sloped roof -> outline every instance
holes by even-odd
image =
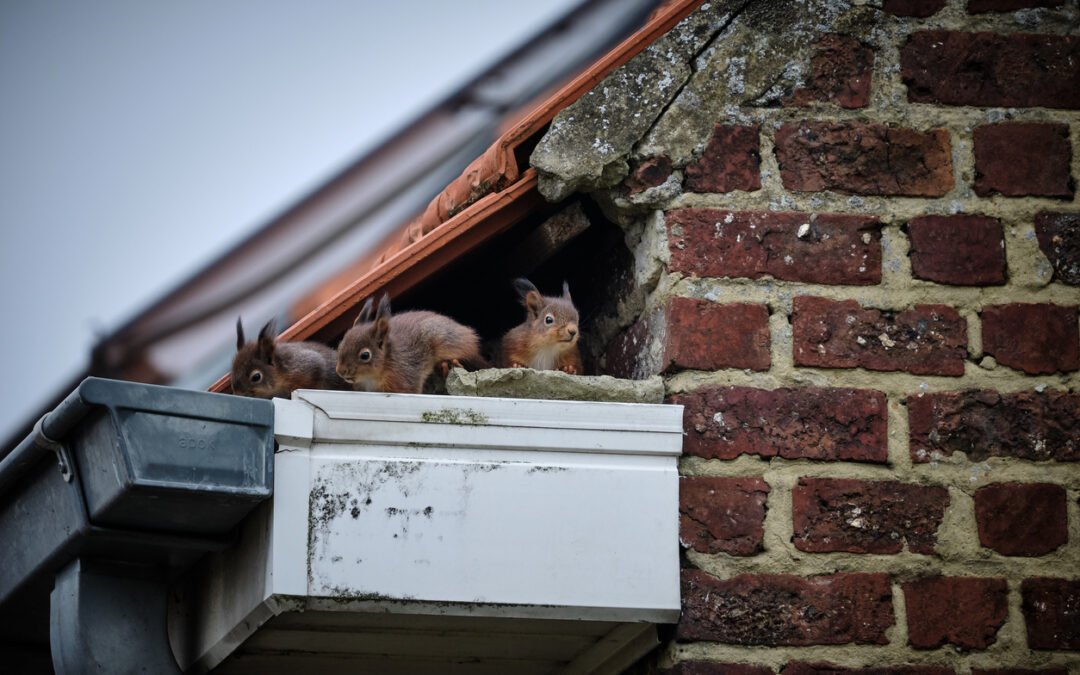
[[[477,158],[431,202],[420,216],[404,225],[398,238],[380,253],[369,269],[283,332],[281,338],[287,340],[319,339],[329,341],[338,336],[350,325],[359,306],[367,297],[384,292],[394,296],[410,288],[434,272],[517,222],[544,201],[538,191],[536,173],[528,167],[528,154],[557,113],[586,93],[612,70],[626,63],[693,11],[704,0],[675,0],[659,7],[644,26],[552,95],[544,99]],[[226,374],[211,387],[211,391],[226,391],[230,384]]]

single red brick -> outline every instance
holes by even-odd
[[[978,196],[989,196],[995,192],[1005,196],[1036,196],[1073,198],[1073,186],[1070,172],[1071,158],[1071,147],[1068,124],[1024,123],[1003,123],[978,126],[973,133],[976,177],[974,188]]]
[[[676,665],[670,675],[773,675],[773,670],[768,667],[751,665],[696,661],[698,662],[682,662]]]
[[[907,225],[911,245],[909,254],[914,278],[954,285],[997,285],[1006,283],[1006,260],[1002,226],[996,219],[978,215],[958,215],[948,216],[932,215],[912,219]]]
[[[975,493],[974,499],[980,543],[1004,555],[1017,556],[1037,556],[1049,553],[1066,543],[1068,538],[1067,525],[1067,499],[1065,489],[1059,485],[1047,483],[1020,484],[1016,483],[999,483],[980,488]]]
[[[696,277],[735,277],[758,278],[768,275],[778,279],[810,283],[864,285],[878,284],[881,280],[880,220],[874,216],[793,213],[762,211],[731,211],[715,209],[679,209],[666,213],[671,259],[668,270]]]
[[[1048,303],[1015,303],[1006,305],[992,305],[983,307],[981,314],[983,329],[983,351],[991,355],[1001,364],[1021,370],[1029,374],[1047,374],[1059,371],[1068,372],[1080,369],[1080,334],[1077,321],[1077,306],[1060,306]]]
[[[1004,578],[972,578],[939,576],[908,582],[902,585],[906,602],[909,643],[916,648],[932,649],[948,643],[962,647],[984,649],[995,642],[998,629],[1004,624],[1007,614],[1007,585]]]
[[[683,546],[704,553],[725,553],[746,556],[762,552],[763,530],[766,499],[770,489],[762,478],[698,477],[680,477],[680,539]]]
[[[1080,77],[1080,37],[1072,35],[1045,35],[1022,33],[1003,34],[938,31],[915,32],[901,50],[901,73],[911,102],[978,106],[1080,108],[1080,88],[1076,84]]]
[[[950,500],[947,489],[890,481],[877,481],[850,479],[824,479],[802,478],[792,492],[794,535],[793,541],[797,549],[810,552],[900,553],[905,539],[911,552],[933,554],[936,541],[937,531]]]
[[[1027,8],[1048,7],[1058,7],[1062,5],[1065,0],[968,0],[967,10],[971,13],[975,13],[995,11],[1010,11]]]
[[[885,0],[883,8],[885,11],[898,16],[907,16],[923,18],[928,17],[936,13],[945,6],[946,0]]]
[[[759,126],[732,126],[717,124],[702,157],[685,167],[685,186],[688,191],[708,193],[724,193],[736,190],[749,191],[761,189]]]
[[[885,394],[877,391],[856,389],[803,387],[767,390],[744,387],[707,387],[692,393],[674,395],[670,401],[684,406],[685,454],[709,458],[732,459],[742,454],[755,454],[764,457],[780,456],[788,459],[845,460],[883,463],[887,461],[887,415]]]
[[[650,314],[628,329],[609,344],[606,360],[608,374],[637,379],[681,369],[715,370],[722,368],[746,368],[756,370],[768,370],[770,363],[769,311],[764,305],[736,303],[724,305],[687,298],[676,297],[669,300],[665,307]]]
[[[784,186],[794,191],[811,192],[824,190],[867,195],[942,196],[954,187],[948,131],[941,129],[925,132],[904,128],[891,128],[881,124],[865,124],[857,122],[834,123],[805,121],[782,125],[776,132],[775,150]]]
[[[868,104],[874,60],[874,53],[872,49],[854,38],[840,35],[828,35],[813,45],[815,51],[810,64],[811,73],[807,87],[796,89],[790,97],[782,101],[784,106],[805,106],[815,102],[833,103],[843,108],[861,108]]]
[[[626,194],[636,194],[649,188],[658,186],[664,183],[672,173],[672,165],[669,159],[664,155],[659,155],[647,159],[638,164],[624,181],[625,190]]]
[[[780,675],[937,675],[954,675],[954,670],[945,667],[925,666],[872,667],[858,668],[849,668],[841,667],[825,662],[817,663],[790,663],[783,668]]]
[[[1080,395],[1054,391],[1017,393],[1004,395],[988,390],[969,390],[965,391],[922,394],[908,399],[911,459],[917,463],[928,462],[958,452],[965,452],[969,460],[980,462],[992,456],[1018,458],[1037,461],[1080,461]]]
[[[677,629],[677,639],[681,641],[701,640],[746,645],[784,645],[799,646],[855,643],[860,644],[887,644],[885,630],[894,623],[889,575],[885,574],[839,574],[806,578],[782,574],[740,575],[723,582],[701,571],[691,569],[682,571],[682,614]]]
[[[1025,618],[1028,647],[1032,649],[1080,650],[1080,581],[1060,578],[1036,577],[1025,579],[1022,583],[1022,611]]]
[[[1054,278],[1062,283],[1080,287],[1080,213],[1062,213],[1045,211],[1037,214],[1035,221],[1035,229],[1040,248],[1047,257],[1054,268]]]
[[[794,299],[792,316],[794,357],[796,366],[835,368],[863,368],[879,371],[906,371],[914,374],[959,376],[963,374],[967,340],[965,320],[952,308],[944,305],[916,305],[913,309],[897,313],[860,308],[855,300],[836,301],[814,296],[799,296]]]

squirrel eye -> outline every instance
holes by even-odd
[[[359,355],[360,360],[365,362],[371,360],[371,354],[370,350],[364,349],[366,350],[361,351]]]
[[[554,323],[554,319],[552,315],[548,314],[545,318],[545,324],[551,325],[550,324]]]
[[[251,373],[250,378],[251,383],[255,384],[259,383],[262,379],[262,373],[259,371],[255,371]]]

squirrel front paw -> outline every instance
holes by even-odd
[[[511,362],[510,365],[511,368],[522,368],[526,367],[522,364],[517,362]]]
[[[568,374],[575,375],[577,374],[577,369],[572,365],[567,365],[559,368],[559,370]]]
[[[458,359],[452,359],[450,360],[445,360],[436,365],[436,370],[440,376],[445,378],[448,374],[451,366],[460,368],[463,367]]]

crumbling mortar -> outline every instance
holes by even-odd
[[[969,32],[980,32],[985,31],[1003,33],[1032,32],[1036,26],[1039,32],[1062,34],[1074,33],[1079,14],[1075,0],[1067,0],[1061,8],[1041,8],[1033,14],[1021,11],[995,12],[972,14],[967,13],[967,0],[948,0],[946,7],[926,19],[902,17],[899,22],[913,30],[951,30]]]
[[[912,464],[908,448],[908,438],[909,434],[907,410],[902,396],[894,394],[886,394],[887,426],[887,455],[889,464],[897,473],[905,473],[911,469]]]
[[[889,644],[906,645],[908,641],[907,618],[907,612],[906,601],[901,584],[898,580],[894,578],[891,585],[892,591],[892,603],[894,615],[894,624],[886,630],[886,634]]]
[[[799,368],[786,372],[750,372],[738,369],[714,371],[682,371],[665,377],[665,391],[670,395],[689,392],[708,386],[746,386],[768,389],[809,386],[847,387],[878,390],[903,402],[910,397],[925,393],[971,389],[991,389],[1004,393],[1051,390],[1073,393],[1080,392],[1080,375],[1074,373],[1034,376],[1025,376],[1003,367],[988,371],[971,362],[965,364],[965,374],[959,377],[943,376],[921,376],[897,371],[891,372],[870,371],[860,368],[847,369]]]
[[[980,312],[984,306],[1017,302],[1074,305],[1080,302],[1080,290],[1060,283],[1051,284],[1033,291],[1025,287],[1017,287],[1013,284],[989,287],[957,287],[927,283],[911,283],[908,288],[873,286],[855,287],[805,283],[771,279],[692,278],[674,274],[665,275],[655,292],[665,293],[664,297],[649,298],[659,306],[670,296],[683,296],[723,303],[742,302],[768,305],[771,310],[791,314],[794,297],[802,295],[820,296],[834,300],[856,300],[862,308],[896,312],[908,310],[919,304],[945,304],[959,311]]]
[[[648,129],[638,138],[631,153],[631,157],[640,157],[636,151],[638,145],[653,132],[658,121],[666,115],[671,106],[679,97],[687,86],[700,71],[699,59],[712,48],[713,44],[722,39],[723,34],[732,26],[749,5],[756,0],[745,0],[731,12],[723,16],[717,27],[703,44],[686,62],[689,68],[689,75],[680,87],[674,92]]]

